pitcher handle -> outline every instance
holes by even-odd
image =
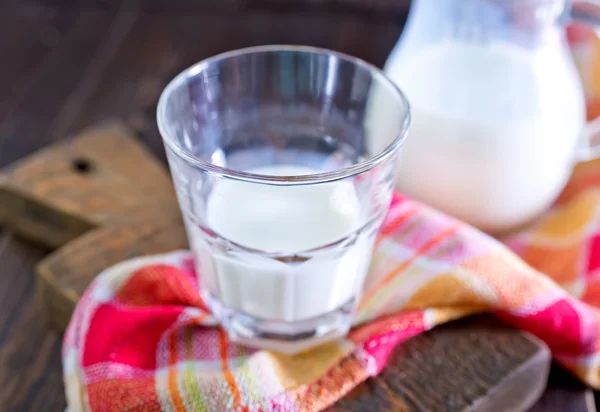
[[[595,29],[596,33],[600,33],[600,0],[566,0],[565,14],[570,19],[579,23],[585,24]]]
[[[585,25],[593,29],[600,38],[600,0],[567,0],[564,15],[567,15],[569,20],[576,23]],[[577,152],[577,161],[589,161],[600,157],[600,116],[588,122],[583,132],[582,143]]]
[[[583,131],[582,143],[578,149],[576,155],[578,161],[583,162],[600,158],[600,116],[590,121],[589,121]]]

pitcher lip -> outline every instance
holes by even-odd
[[[394,154],[406,139],[411,122],[411,116],[410,103],[404,92],[377,67],[359,58],[327,49],[309,46],[285,45],[265,45],[238,49],[218,54],[200,61],[188,67],[174,77],[166,86],[159,99],[157,109],[157,124],[164,144],[177,155],[193,166],[212,174],[235,180],[253,183],[259,183],[273,185],[301,185],[331,182],[357,175],[370,170]],[[177,87],[202,71],[209,65],[217,61],[252,53],[275,52],[285,52],[285,51],[302,53],[325,54],[349,62],[367,70],[379,82],[389,87],[407,109],[398,134],[388,145],[374,156],[350,166],[332,171],[312,174],[292,176],[276,176],[251,173],[219,166],[196,157],[189,151],[180,146],[167,130],[166,121],[166,110],[168,98]]]

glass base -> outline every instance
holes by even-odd
[[[209,295],[206,300],[212,312],[227,332],[230,340],[236,343],[251,347],[265,349],[288,354],[298,353],[332,340],[346,336],[351,326],[352,316],[355,303],[353,299],[335,310],[317,317],[295,322],[290,322],[262,319],[247,315],[225,306],[213,296]]]

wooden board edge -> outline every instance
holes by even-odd
[[[97,242],[102,245],[104,240],[110,238],[119,238],[124,235],[127,240],[123,243],[106,248],[92,249],[96,252],[100,251],[101,260],[92,259],[93,264],[91,268],[87,266],[87,272],[82,274],[81,279],[91,282],[102,271],[123,261],[138,257],[178,250],[185,248],[183,243],[185,236],[181,223],[177,220],[173,220],[161,225],[146,224],[133,222],[126,224],[113,225],[101,227],[91,231],[66,244],[48,255],[37,263],[35,270],[42,301],[46,308],[51,325],[60,331],[64,330],[68,324],[79,299],[80,291],[69,288],[68,279],[62,281],[55,275],[66,267],[60,262],[72,262],[66,257],[73,254],[79,255],[78,250],[90,250],[90,246]],[[155,244],[146,249],[137,247],[141,239],[150,237],[158,239],[169,238],[173,235],[173,246],[156,248]],[[77,268],[71,264],[67,263],[66,272],[71,274],[78,273]],[[177,231],[172,228],[181,226],[181,230]],[[115,256],[109,252],[119,250]]]
[[[30,195],[13,186],[9,182],[3,181],[0,185],[0,221],[4,227],[13,232],[18,236],[40,245],[54,249],[94,229],[97,224],[78,214],[64,211],[36,199]]]
[[[505,376],[501,383],[496,386],[486,397],[475,401],[471,408],[464,412],[479,412],[483,411],[504,412],[525,412],[532,408],[543,394],[546,388],[552,364],[552,355],[548,347],[543,341],[528,333],[523,333],[527,338],[540,347],[541,350],[509,374]],[[504,409],[500,410],[496,408],[499,399],[503,399],[503,405]],[[523,381],[532,382],[531,385],[522,385]],[[521,396],[515,396],[516,393],[521,394]]]
[[[37,292],[39,301],[42,303],[45,310],[45,316],[52,329],[62,334],[67,328],[78,301],[57,287],[53,285],[53,278],[46,273],[43,269],[36,268],[37,280]]]

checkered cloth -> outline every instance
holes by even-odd
[[[531,227],[501,243],[468,226],[409,199],[395,196],[377,243],[363,299],[358,309],[354,328],[347,338],[325,345],[298,356],[288,356],[234,345],[217,325],[200,298],[192,254],[185,251],[127,261],[102,272],[84,294],[75,311],[65,337],[63,351],[64,377],[69,407],[74,411],[319,411],[336,401],[359,383],[381,371],[394,347],[410,337],[450,320],[484,311],[492,312],[509,324],[532,333],[547,342],[556,360],[587,384],[600,388],[600,162],[579,164],[568,187],[553,209]],[[578,45],[578,64],[600,55],[600,47],[591,48],[579,31],[569,33]]]

